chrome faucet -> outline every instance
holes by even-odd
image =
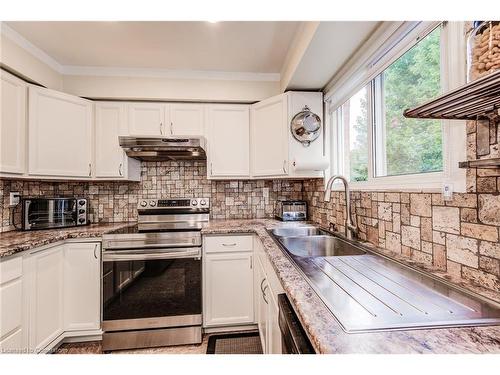
[[[349,185],[347,180],[344,176],[340,175],[333,175],[328,181],[325,190],[324,199],[325,203],[330,201],[332,185],[333,185],[334,181],[338,179],[342,181],[344,185],[344,190],[346,206],[346,215],[345,232],[345,236],[349,239],[353,239],[353,234],[357,233],[357,227],[353,224],[351,216],[350,201],[350,194]]]

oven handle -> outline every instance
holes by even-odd
[[[138,243],[135,245],[133,244],[133,240],[128,241],[122,245],[118,245],[112,240],[106,241],[104,246],[110,249],[146,249],[177,248],[179,247],[184,248],[191,248],[198,243],[194,241],[190,242],[183,242],[174,243],[176,242],[161,244],[150,244]],[[114,242],[114,245],[109,245],[108,242]],[[139,242],[144,240],[138,240]]]
[[[201,259],[201,248],[195,247],[190,248],[184,248],[181,250],[157,251],[151,252],[153,251],[128,251],[124,250],[118,251],[103,251],[102,256],[103,261],[125,261],[142,260],[165,259],[173,259],[190,258]]]

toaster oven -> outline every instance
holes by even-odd
[[[300,221],[307,220],[307,205],[306,201],[298,200],[280,200],[276,202],[275,211],[275,217],[280,220],[285,221]]]
[[[22,198],[22,230],[52,229],[85,225],[89,223],[88,218],[88,201],[84,198]]]

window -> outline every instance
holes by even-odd
[[[405,50],[400,46],[385,52],[389,56],[371,65],[367,62],[369,69],[356,74],[354,80],[364,73],[370,79],[366,85],[341,105],[337,104],[328,115],[332,131],[332,173],[344,174],[350,179],[353,187],[382,189],[389,188],[441,188],[444,182],[456,184],[456,191],[465,191],[465,172],[458,169],[458,161],[465,156],[465,133],[456,122],[451,127],[449,121],[422,119],[408,119],[403,116],[404,110],[423,103],[436,97],[447,88],[451,81],[454,86],[460,85],[463,79],[459,67],[448,57],[453,53],[460,57],[464,46],[456,36],[462,33],[459,25],[453,25],[452,31],[442,24],[432,30],[416,30],[413,36],[403,35],[407,47],[414,40],[413,46]],[[331,88],[331,97],[335,102],[342,94],[343,86]]]
[[[366,181],[368,177],[368,88],[364,87],[340,107],[338,114],[340,123],[344,131],[343,138],[346,143],[345,147],[349,150],[348,157],[346,162],[349,166],[349,175],[352,181]]]
[[[414,119],[408,119],[403,116],[403,110],[421,104],[439,95],[441,91],[440,76],[440,37],[441,29],[437,28],[383,71],[373,82],[375,89],[374,125],[375,167],[375,176],[389,176],[442,171],[443,167],[442,138],[442,125],[440,120]]]

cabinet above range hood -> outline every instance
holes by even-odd
[[[170,138],[162,136],[119,136],[119,145],[125,150],[127,156],[144,161],[186,160],[206,160],[206,141],[204,137],[172,137]]]

